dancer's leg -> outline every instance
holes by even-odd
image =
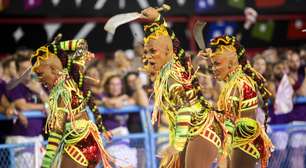
[[[185,164],[186,152],[186,147],[180,154],[180,164],[183,168]]]
[[[259,160],[257,160],[251,156],[242,151],[243,150],[238,149],[234,149],[231,160],[231,168],[255,168],[256,162]]]
[[[74,168],[85,168],[85,166],[83,166],[74,161],[67,153],[64,153],[62,157],[61,168],[69,168],[67,167]]]
[[[207,140],[200,136],[197,136],[192,139],[189,142],[187,146],[186,153],[185,168],[211,168],[212,164],[215,160],[217,156],[218,151],[217,147]]]

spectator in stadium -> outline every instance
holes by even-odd
[[[3,75],[3,69],[2,62],[0,62],[0,112],[3,113],[4,113],[7,107],[7,104],[4,104],[2,101],[2,97],[6,96],[5,95],[6,87],[6,82],[2,79]]]
[[[120,75],[118,74],[112,74],[112,72],[109,72],[109,76],[107,77],[106,78],[104,85],[104,92],[102,100],[104,106],[108,108],[123,108],[124,106],[133,105],[135,104],[135,101],[130,97],[123,92],[123,83]],[[109,130],[119,127],[126,127],[127,125],[128,115],[123,114],[125,115],[104,115],[105,125]]]
[[[14,88],[6,92],[9,100],[10,100],[18,111],[19,120],[12,126],[12,130],[6,138],[6,143],[12,144],[27,143],[35,143],[34,151],[27,151],[16,153],[16,161],[17,167],[24,167],[26,163],[28,167],[34,167],[34,165],[40,165],[42,160],[43,155],[41,150],[43,147],[42,143],[43,141],[42,132],[44,124],[44,120],[41,118],[26,118],[23,114],[24,111],[33,110],[37,110],[44,111],[45,107],[43,103],[47,100],[47,95],[42,86],[35,80],[31,80],[31,76],[29,74],[23,82],[19,84]],[[21,75],[31,64],[29,58],[25,56],[18,56],[16,59],[16,66],[18,74]],[[29,161],[28,162],[24,162],[23,158]]]
[[[102,103],[102,96],[103,90],[101,82],[101,76],[100,72],[97,67],[98,62],[95,62],[93,63],[87,67],[86,72],[85,72],[87,77],[88,77],[92,80],[88,80],[87,86],[91,89],[92,92],[94,97],[96,98],[95,101],[95,102],[97,105],[101,105]]]
[[[132,69],[131,64],[131,63],[127,57],[126,56],[125,52],[121,50],[119,50],[114,53],[114,61],[116,65],[116,66],[120,73],[126,73]]]
[[[103,105],[109,108],[121,108],[128,105],[132,105],[135,104],[135,101],[130,97],[126,94],[124,93],[123,86],[123,82],[120,75],[118,74],[110,74],[113,72],[109,72],[109,76],[105,78],[104,89],[104,94],[102,99],[103,101]]]
[[[1,78],[6,82],[8,82],[12,79],[13,79],[17,78],[18,74],[17,76],[15,61],[13,56],[8,56],[2,60],[3,74],[2,76],[1,74]]]
[[[9,117],[13,115],[14,111],[14,107],[13,104],[11,104],[8,100],[7,96],[6,95],[6,88],[7,82],[2,78],[4,78],[3,67],[3,62],[0,62],[0,113],[2,113]]]
[[[14,108],[12,104],[10,103],[9,102],[6,95],[6,81],[5,81],[2,79],[3,75],[3,69],[2,62],[0,62],[0,113],[1,113],[8,117],[12,116],[14,113]],[[3,120],[5,121],[0,121],[0,144],[5,142],[5,137],[8,133],[11,127],[11,121],[7,120]]]
[[[145,107],[149,105],[148,95],[147,94],[143,88],[143,85],[141,80],[139,77],[139,73],[135,71],[131,71],[126,74],[124,78],[124,85],[126,94],[134,99],[136,104],[141,106]]]
[[[33,51],[25,46],[21,46],[17,48],[15,55],[15,57],[22,56],[26,57],[30,59],[31,54],[32,56]]]
[[[290,83],[292,84],[293,88],[298,96],[306,96],[306,80],[305,76],[306,70],[306,66],[301,66],[301,62],[299,54],[297,52],[289,51],[288,52],[287,57],[287,61],[289,69],[290,70],[288,75]]]
[[[134,70],[138,70],[139,67],[143,67],[142,66],[141,58],[143,54],[143,43],[141,42],[136,42],[134,45],[134,56],[131,62],[132,66],[133,71]]]
[[[288,77],[291,84],[295,92],[295,96],[306,96],[306,80],[305,75],[306,71],[305,60],[302,61],[301,58],[303,58],[299,54],[303,54],[303,52],[297,52],[293,50],[288,50],[286,59],[288,66],[289,70]],[[288,146],[287,150],[290,150],[290,152],[286,157],[288,158],[290,167],[299,168],[300,168],[304,167],[305,161],[305,152],[306,146],[305,142],[306,136],[304,132],[295,132],[291,134],[290,135],[288,141]],[[299,105],[297,105],[288,115],[287,117],[290,118],[289,123],[287,124],[292,125],[301,124],[305,124],[305,120],[303,120],[303,117],[294,117],[293,114],[297,116],[299,116],[299,111],[304,111],[304,109]],[[290,117],[290,113],[291,114],[292,117]],[[303,113],[300,114],[304,115]]]
[[[276,48],[271,48],[264,50],[262,53],[262,57],[265,58],[266,62],[269,63],[273,64],[279,61],[278,53]]]
[[[124,78],[124,85],[126,94],[134,100],[136,104],[143,107],[147,107],[149,104],[149,100],[148,96],[146,92],[143,88],[143,85],[141,80],[139,77],[139,73],[134,71],[127,73]],[[139,113],[131,113],[129,114],[128,127],[130,132],[141,132],[142,130]]]
[[[306,44],[304,45],[302,45],[299,49],[299,53],[302,67],[303,66],[305,66],[306,64]]]
[[[120,75],[112,72],[109,72],[105,74],[106,78],[104,85],[104,94],[102,99],[104,107],[113,108],[122,108],[126,106],[136,104],[135,100],[124,93],[124,88],[122,79]],[[116,166],[122,166],[133,165],[135,168],[137,164],[137,153],[136,149],[129,147],[129,140],[121,140],[109,146],[107,149],[110,154],[116,158],[122,158],[122,156],[130,159],[125,159],[129,162],[123,162],[119,160],[116,160]],[[127,127],[127,123],[129,115],[127,114],[119,114],[115,115],[111,114],[109,115],[103,115],[105,125],[111,133],[115,136],[123,136],[129,134],[129,131]]]
[[[282,78],[283,78],[283,76],[286,72],[286,66],[287,66],[285,62],[286,61],[279,61],[273,65],[272,74],[273,75],[272,78],[269,79],[269,90],[272,94],[272,98],[274,98],[276,93],[276,91]]]
[[[100,86],[103,92],[103,85],[104,75],[106,71],[107,73],[107,69],[108,69],[105,64],[106,64],[106,61],[105,60],[107,59],[103,58],[105,59],[97,60],[97,64],[96,67],[98,71],[99,75],[99,80],[100,78],[101,82]]]
[[[33,110],[44,110],[44,105],[43,103],[47,101],[48,97],[47,93],[45,91],[41,85],[35,80],[35,76],[32,76],[28,75],[23,82],[18,84],[14,89],[8,90],[8,97],[15,105],[17,109],[22,111]],[[27,69],[29,66],[30,68],[30,62],[28,57],[23,56],[19,56],[16,60],[16,66],[18,73],[18,75],[22,75]]]
[[[266,78],[267,76],[266,72],[267,66],[265,59],[263,58],[261,54],[257,54],[252,60],[253,68],[261,74]],[[257,110],[256,115],[256,120],[260,122],[262,124],[264,124],[265,116],[264,112],[260,106]],[[266,83],[264,84],[267,86],[270,84]]]
[[[265,59],[259,54],[255,56],[252,61],[253,61],[253,66],[255,69],[256,70],[263,75],[266,76],[265,73],[266,75],[266,65],[267,67]]]

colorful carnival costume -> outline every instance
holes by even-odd
[[[221,55],[224,50],[229,50],[236,51],[239,62],[239,64],[236,69],[228,74],[225,80],[225,84],[222,89],[217,103],[219,111],[223,111],[226,119],[224,123],[232,140],[230,147],[233,149],[237,148],[256,159],[261,159],[261,166],[266,167],[269,158],[271,154],[272,144],[265,131],[265,130],[258,121],[250,117],[246,117],[243,113],[251,112],[255,112],[258,107],[260,98],[264,101],[265,110],[267,110],[267,100],[270,96],[269,91],[264,86],[265,79],[248,64],[245,57],[245,49],[237,42],[236,42],[234,37],[228,36],[222,36],[214,39],[209,43],[214,52],[212,56],[219,51]]]
[[[167,36],[171,37],[173,48],[172,58],[162,67],[154,81],[154,88],[155,98],[154,109],[152,117],[152,123],[156,122],[160,116],[159,112],[162,111],[167,117],[169,124],[169,145],[174,146],[176,150],[181,152],[185,149],[188,142],[196,136],[201,136],[213,144],[220,150],[222,143],[223,130],[218,122],[218,117],[211,109],[210,105],[201,94],[200,87],[192,67],[190,58],[186,57],[183,49],[179,47],[179,42],[174,33],[168,28],[166,23],[161,14],[153,23],[144,27],[146,37],[144,39],[144,44],[148,43],[151,39],[155,39],[159,36]],[[163,158],[160,167],[184,167],[184,165],[179,165],[179,156],[169,157]],[[146,71],[150,71],[149,58],[143,58],[144,68]]]
[[[38,49],[31,58],[33,73],[36,69],[40,65],[42,61],[48,61],[50,53],[55,54],[61,60],[63,67],[50,93],[48,102],[49,112],[46,125],[46,131],[49,135],[48,140],[47,151],[43,160],[43,167],[60,167],[63,154],[67,155],[77,163],[86,167],[93,167],[102,160],[104,167],[110,168],[110,157],[104,149],[98,128],[93,122],[89,120],[86,111],[86,106],[90,106],[92,111],[97,115],[97,109],[91,102],[91,91],[84,89],[82,90],[84,78],[83,73],[85,63],[89,60],[86,42],[83,40],[70,40],[72,41],[56,42],[48,44]],[[96,119],[97,123],[101,123],[101,116],[99,115]],[[102,125],[99,125],[101,130]]]

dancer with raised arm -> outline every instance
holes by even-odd
[[[185,55],[184,49],[180,48],[180,43],[173,32],[168,27],[164,19],[157,9],[151,7],[142,11],[142,14],[150,23],[144,26],[145,35],[144,42],[144,52],[143,59],[144,69],[150,76],[154,83],[154,109],[151,122],[155,123],[161,115],[160,112],[166,115],[169,123],[169,146],[161,155],[162,159],[160,167],[165,168],[210,168],[217,157],[218,153],[222,146],[223,128],[217,121],[222,117],[211,110],[211,106],[200,92],[200,87],[191,63],[191,59]]]

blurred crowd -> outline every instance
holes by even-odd
[[[88,84],[96,98],[96,104],[99,106],[103,106],[109,108],[120,108],[131,105],[136,105],[146,107],[149,105],[148,90],[146,86],[149,84],[147,77],[144,73],[138,71],[138,69],[141,65],[140,55],[141,57],[142,44],[136,44],[134,50],[130,50],[129,58],[127,52],[119,50],[109,57],[106,57],[100,60],[96,59],[89,63],[86,70],[86,76]],[[21,48],[19,49],[12,55],[7,56],[1,59],[0,70],[0,94],[1,96],[0,111],[8,117],[15,116],[18,118],[13,125],[20,125],[20,128],[25,127],[29,129],[33,124],[28,124],[33,122],[26,118],[21,112],[35,110],[46,111],[45,107],[48,97],[48,90],[43,86],[39,82],[34,74],[22,75],[31,66],[30,57],[33,51]],[[105,116],[105,121],[108,128],[112,129],[119,126],[127,126],[129,116]],[[26,134],[26,131],[20,131],[21,135]],[[42,128],[42,123],[40,123],[39,127],[34,128]],[[18,78],[23,75],[24,76],[22,80]],[[12,129],[12,131],[16,131],[18,129]]]
[[[43,141],[43,137],[44,119],[38,118],[28,118],[23,115],[23,111],[37,110],[47,112],[46,105],[48,97],[48,91],[38,81],[35,75],[26,75],[21,82],[17,79],[29,68],[31,64],[29,59],[33,51],[24,48],[20,48],[13,54],[2,58],[0,64],[0,112],[8,117],[15,116],[15,120],[6,120],[0,121],[1,130],[0,131],[1,143],[19,143]],[[102,58],[93,60],[87,67],[86,72],[86,77],[89,85],[96,98],[96,105],[110,108],[121,108],[132,105],[147,107],[153,103],[149,96],[152,95],[152,84],[146,74],[140,70],[143,51],[143,43],[136,43],[133,49],[124,51],[119,50]],[[267,80],[266,84],[273,96],[271,103],[272,113],[279,114],[285,114],[291,112],[294,108],[294,98],[297,96],[306,96],[306,45],[295,48],[269,48],[250,57],[250,62],[256,70],[262,74]],[[205,97],[212,102],[216,102],[221,89],[224,83],[216,81],[213,76],[209,60],[201,57],[197,57],[196,53],[186,52],[191,56]],[[141,132],[140,116],[136,113],[134,114],[108,115],[103,116],[106,127],[115,135],[123,135],[132,132]],[[258,119],[263,121],[264,115],[259,108],[258,115]],[[167,127],[167,122],[162,118],[161,125]],[[119,151],[115,149],[109,149],[114,152]],[[163,130],[163,126],[159,129]]]
[[[143,51],[143,43],[136,43],[133,50],[119,50],[102,58],[93,60],[87,67],[86,72],[86,77],[92,80],[87,80],[91,89],[95,96],[97,105],[112,108],[120,108],[131,105],[136,105],[144,107],[149,106],[153,101],[148,99],[152,92],[152,84],[146,74],[140,71],[142,65],[141,58]],[[288,113],[293,107],[293,98],[297,96],[306,96],[306,80],[305,76],[306,68],[306,45],[293,49],[291,48],[287,49],[269,48],[261,52],[258,52],[249,59],[254,68],[267,79],[266,84],[273,96],[272,100],[274,111]],[[1,98],[0,111],[7,116],[17,116],[16,125],[21,125],[28,128],[34,124],[29,125],[29,120],[23,115],[22,111],[37,110],[46,111],[45,104],[48,98],[48,92],[36,79],[35,75],[27,75],[22,81],[15,82],[30,66],[30,57],[33,51],[24,48],[20,48],[12,55],[7,56],[1,59],[0,68],[0,94]],[[202,89],[204,96],[212,102],[216,102],[223,83],[215,80],[212,73],[212,68],[208,59],[196,56],[197,53],[187,52],[192,58]],[[110,130],[120,126],[127,126],[131,129],[140,130],[137,126],[131,126],[138,117],[125,115],[118,116],[104,116],[105,123]],[[21,129],[11,129],[15,131]],[[19,131],[24,133],[27,131]]]

